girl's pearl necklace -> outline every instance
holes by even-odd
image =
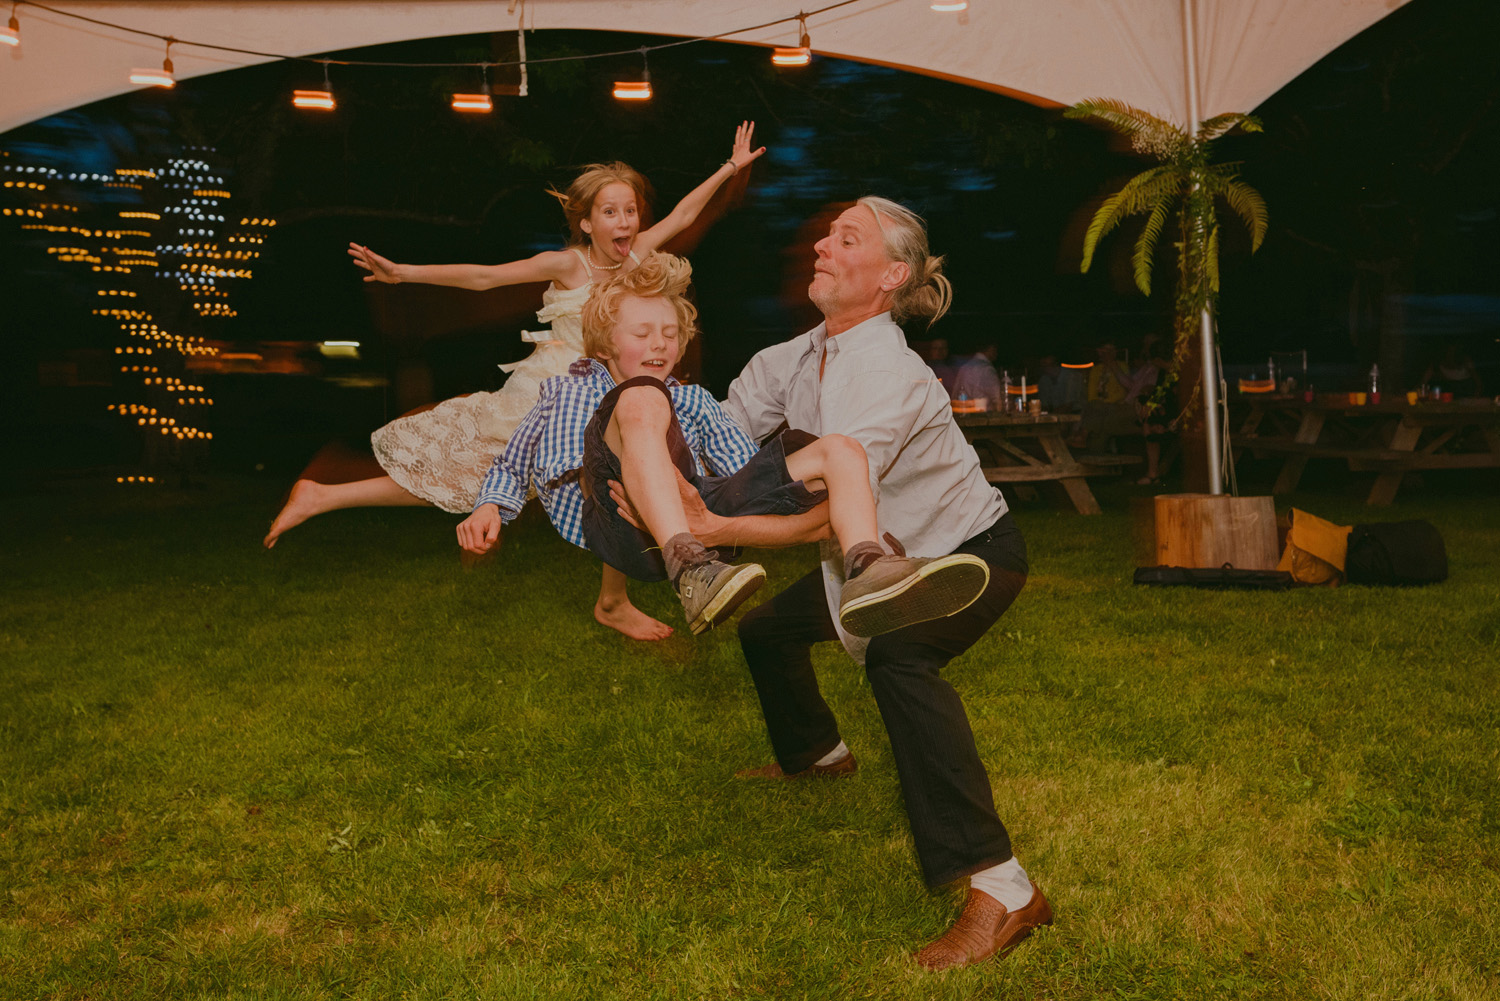
[[[591,242],[586,248],[586,257],[591,270],[606,270],[615,271],[622,267],[624,262],[623,260],[612,266],[605,266],[597,265],[593,260],[591,251],[592,245]]]

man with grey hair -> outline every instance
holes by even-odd
[[[809,652],[815,642],[838,640],[864,667],[890,738],[922,873],[930,887],[969,877],[970,889],[962,915],[947,933],[915,955],[929,970],[968,965],[1008,951],[1053,916],[1048,901],[1016,861],[962,703],[941,670],[988,631],[1021,591],[1028,570],[1024,544],[999,491],[985,480],[977,456],[955,423],[945,389],[908,345],[897,321],[919,315],[934,320],[946,310],[952,293],[939,258],[929,256],[925,225],[913,212],[885,199],[864,198],[840,214],[817,245],[809,296],[826,319],[809,333],[760,352],[731,386],[726,410],[758,440],[782,424],[816,434],[842,434],[860,441],[868,456],[879,529],[917,557],[970,553],[988,563],[991,581],[977,602],[954,614],[863,641],[844,632],[830,613],[845,579],[846,561],[833,542],[823,541],[823,566],[744,616],[739,625],[741,644],[756,686],[777,761],[739,774],[748,780],[847,776],[856,764],[818,687]],[[777,544],[774,526],[752,520],[719,526],[710,543]]]
[[[846,582],[868,589],[875,552],[839,551],[820,512],[723,518],[709,512],[685,480],[679,487],[692,533],[706,546],[782,546],[821,540],[822,566],[741,618],[738,635],[759,696],[776,761],[737,774],[744,779],[836,778],[854,774],[857,765],[819,691],[809,652],[815,642],[839,641],[864,668],[888,732],[923,877],[933,887],[969,877],[969,892],[962,914],[944,935],[916,953],[917,962],[931,970],[969,965],[1006,952],[1053,917],[1050,904],[1016,860],[961,700],[940,672],[988,631],[1020,593],[1028,572],[1025,545],[1000,492],[985,480],[976,455],[954,422],[947,392],[906,342],[898,320],[942,316],[952,296],[940,259],[929,255],[925,225],[915,213],[886,199],[864,198],[840,214],[817,245],[809,297],[826,319],[809,333],[759,352],[732,385],[724,409],[759,441],[785,426],[817,435],[841,434],[859,441],[867,456],[878,527],[894,550],[932,559],[965,553],[985,562],[990,578],[979,598],[958,612],[865,639],[850,635],[833,616]],[[611,494],[625,519],[640,523],[620,484],[611,483]]]

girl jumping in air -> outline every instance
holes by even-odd
[[[489,466],[537,399],[542,380],[566,373],[570,364],[584,354],[580,315],[595,282],[635,268],[641,260],[694,222],[718,187],[766,151],[752,148],[754,123],[744,121],[737,129],[731,156],[706,180],[686,195],[664,219],[642,233],[638,230],[646,183],[640,174],[623,163],[592,165],[560,195],[572,238],[567,248],[500,265],[411,265],[395,263],[354,242],[348,250],[355,264],[368,272],[365,282],[416,282],[480,290],[550,280],[537,319],[551,324],[551,336],[522,361],[503,367],[511,374],[499,391],[473,394],[445,401],[433,409],[396,419],[372,433],[371,442],[384,476],[337,485],[299,478],[263,542],[270,549],[284,532],[316,515],[345,507],[434,505],[452,513],[470,514]],[[594,618],[634,639],[655,640],[671,635],[672,628],[636,609],[627,596],[624,575],[606,565]]]

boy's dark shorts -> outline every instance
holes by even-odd
[[[609,565],[636,580],[659,581],[668,579],[659,546],[648,533],[632,526],[621,517],[609,494],[608,480],[624,482],[619,459],[605,443],[605,432],[621,392],[633,386],[654,385],[672,402],[665,384],[649,376],[625,381],[604,396],[586,428],[581,485],[584,496],[582,523],[589,549]],[[699,476],[673,408],[668,433],[668,449],[678,470],[699,492],[709,510],[721,516],[790,515],[805,512],[828,498],[826,491],[809,491],[801,482],[790,478],[785,457],[816,440],[816,435],[792,429],[767,442],[739,471],[727,477]],[[721,550],[721,558],[733,559],[734,552]]]

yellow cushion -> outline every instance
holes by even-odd
[[[1336,587],[1342,581],[1347,552],[1347,541],[1351,526],[1341,526],[1294,508],[1291,513],[1291,525],[1278,569],[1289,572],[1298,583],[1312,585],[1325,584]]]

